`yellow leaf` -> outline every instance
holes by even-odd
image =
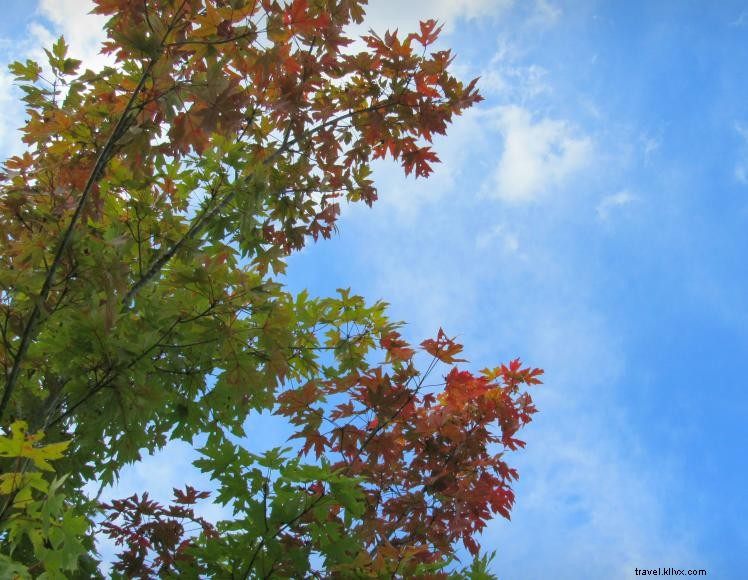
[[[0,475],[0,495],[9,495],[11,494],[22,486],[24,479],[24,474],[14,472]]]
[[[27,492],[24,494],[19,493],[16,497],[16,501],[23,499],[21,495],[25,495],[30,498],[31,490],[36,489],[43,492],[47,491],[49,485],[47,481],[42,478],[41,474],[37,472],[25,473],[12,472],[0,475],[0,495],[9,495],[23,488]]]
[[[11,434],[10,438],[0,435],[0,457],[24,457],[32,460],[37,468],[46,471],[55,471],[49,461],[61,458],[71,442],[62,442],[41,446],[37,443],[43,439],[44,434],[40,431],[35,434],[28,434],[28,424],[24,421],[16,421],[10,426]]]
[[[47,460],[54,460],[62,457],[70,442],[66,441],[35,448],[27,456],[33,460],[37,468],[48,471],[52,471],[54,470]]]

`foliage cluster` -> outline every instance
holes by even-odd
[[[465,85],[450,74],[451,52],[432,48],[440,29],[430,20],[409,36],[368,34],[357,53],[346,31],[365,17],[363,0],[96,0],[95,12],[109,16],[103,50],[117,63],[99,71],[81,70],[61,37],[47,53],[49,63],[14,63],[11,68],[24,95],[28,120],[22,129],[27,151],[6,161],[0,179],[0,426],[0,565],[9,577],[95,577],[97,562],[93,533],[109,537],[122,548],[113,569],[126,577],[369,577],[444,574],[460,542],[477,555],[476,535],[495,513],[509,518],[516,472],[505,463],[503,452],[523,445],[515,436],[536,410],[523,386],[537,383],[541,371],[514,362],[475,374],[455,367],[461,347],[442,332],[414,348],[405,342],[381,303],[370,304],[346,290],[325,299],[291,294],[277,281],[287,255],[310,241],[332,236],[342,202],[375,202],[370,162],[389,155],[417,177],[427,177],[438,158],[429,144],[460,113],[480,100],[473,81]],[[214,480],[216,501],[228,507],[232,517],[210,523],[195,510],[210,495],[186,485],[166,507],[144,494],[102,504],[85,496],[86,483],[112,484],[125,465],[180,439],[200,447],[196,466]],[[300,449],[279,448],[257,455],[246,447],[244,427],[256,411],[281,414],[294,426]],[[488,558],[482,557],[463,573],[485,578]],[[452,367],[437,384],[427,384],[439,365]]]

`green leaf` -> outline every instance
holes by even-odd
[[[20,563],[15,561],[7,555],[0,554],[0,580],[30,580],[32,577],[27,567]]]
[[[330,481],[331,494],[349,513],[355,517],[359,517],[365,512],[365,498],[363,492],[355,480],[342,478],[335,481]]]
[[[62,72],[66,74],[74,74],[79,67],[82,61],[80,60],[69,58],[65,58],[63,62],[62,68]]]
[[[286,463],[288,454],[291,450],[291,448],[276,447],[267,451],[257,459],[257,463],[261,466],[271,469],[276,470],[280,469],[284,467],[288,468],[290,464]]]
[[[43,68],[32,60],[26,60],[26,62],[22,63],[18,61],[14,62],[9,65],[9,69],[18,81],[27,81],[36,82],[39,78]]]
[[[57,41],[53,44],[52,53],[62,62],[65,58],[68,50],[68,46],[65,41],[64,36],[60,36]]]

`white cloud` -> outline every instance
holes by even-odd
[[[70,48],[70,55],[83,61],[85,67],[96,69],[111,63],[111,58],[99,54],[101,42],[105,39],[104,25],[107,20],[106,16],[89,14],[94,6],[92,0],[40,0],[38,10],[41,15],[53,24],[55,30],[51,31],[36,21],[29,26],[29,32],[36,41],[35,44],[46,47],[60,34],[64,35],[66,41]]]
[[[736,165],[734,172],[735,179],[739,182],[744,185],[748,185],[748,168],[745,163],[740,163]]]
[[[459,19],[472,19],[480,17],[497,17],[505,13],[513,4],[515,0],[413,0],[406,2],[399,0],[376,0],[369,3],[366,9],[366,20],[364,24],[364,31],[371,29],[378,33],[384,33],[386,29],[393,30],[397,28],[401,32],[410,32],[418,29],[418,21],[434,18],[444,25],[445,32],[451,31]]]
[[[556,426],[533,431],[527,453],[519,467],[523,480],[518,487],[518,498],[511,523],[495,520],[489,524],[486,540],[499,549],[497,567],[505,578],[543,578],[553,569],[553,577],[561,579],[594,578],[627,579],[633,577],[634,568],[668,566],[672,563],[705,565],[702,556],[696,557],[688,532],[667,533],[668,523],[661,501],[666,495],[667,466],[660,464],[658,471],[644,467],[642,459],[626,453],[614,437],[621,434],[606,428],[598,423],[592,428],[584,417],[576,416],[563,427]]]
[[[562,10],[557,6],[546,0],[536,0],[535,5],[535,11],[531,19],[531,23],[545,27],[549,27],[555,24],[562,16]]]
[[[660,149],[661,145],[661,139],[657,137],[653,137],[644,135],[641,139],[642,143],[641,143],[643,155],[644,160],[645,164],[649,164],[652,159],[653,155]]]
[[[475,245],[477,249],[485,249],[491,246],[498,240],[501,248],[506,252],[512,254],[517,253],[520,247],[519,237],[517,233],[509,230],[502,224],[497,224],[488,231],[479,233],[476,237]]]
[[[593,151],[591,138],[579,135],[566,121],[545,118],[534,120],[532,114],[526,109],[515,105],[499,107],[497,125],[504,138],[504,150],[494,173],[491,195],[510,202],[523,202],[535,200],[541,195],[563,184],[568,178],[588,165]]]
[[[528,105],[469,111],[454,124],[448,138],[435,147],[444,161],[430,180],[402,180],[400,167],[378,168],[376,182],[382,192],[382,203],[364,219],[342,225],[343,235],[363,236],[357,261],[375,273],[356,282],[356,290],[392,299],[395,318],[403,313],[412,323],[408,332],[422,338],[441,323],[451,333],[471,332],[473,345],[466,351],[512,349],[527,361],[547,368],[546,385],[535,391],[541,412],[525,435],[529,450],[510,457],[522,475],[512,522],[492,521],[483,540],[487,548],[500,550],[496,568],[507,578],[548,577],[550,569],[554,578],[631,578],[635,564],[667,565],[688,562],[688,538],[668,536],[661,505],[666,467],[654,475],[643,459],[626,450],[637,447],[635,437],[618,420],[611,395],[626,365],[609,320],[585,307],[591,290],[574,275],[569,256],[541,261],[532,251],[549,252],[554,240],[533,240],[531,226],[508,221],[477,235],[469,227],[480,215],[461,216],[460,212],[473,211],[470,187],[480,187],[480,177],[464,175],[471,156],[489,157],[496,163],[494,149],[501,153],[494,171],[487,170],[493,196],[515,202],[533,201],[563,185],[590,164],[595,146],[567,121],[534,114]],[[419,18],[437,16],[451,28],[458,19],[501,13],[511,5],[510,1],[471,0],[398,3],[393,0],[373,0],[367,24],[381,31],[387,28],[414,29]],[[156,457],[150,457],[124,474],[116,495],[151,485],[159,495],[197,475],[189,465],[190,451],[178,443]],[[484,76],[484,89],[522,101],[548,91],[543,68],[510,66],[498,60],[494,78]],[[498,244],[506,253],[526,252],[538,267],[525,271],[501,259],[480,263],[468,249],[473,242],[478,249]],[[597,209],[600,220],[636,198],[625,190],[602,199]],[[416,212],[426,198],[436,205],[443,197],[443,210]],[[262,427],[262,441],[283,441]],[[393,218],[410,215],[412,225]],[[526,87],[519,92],[513,88],[519,80]],[[47,10],[55,10],[55,2],[46,0]],[[61,29],[75,25],[62,19]],[[495,142],[503,135],[503,151]],[[312,251],[303,259],[316,260]]]
[[[44,48],[48,48],[55,42],[56,38],[55,34],[46,27],[37,21],[33,21],[28,26],[28,31],[29,35],[32,40],[26,51],[27,56],[43,66],[47,62],[47,58],[44,52]]]
[[[470,252],[470,243],[488,248],[510,242],[516,231],[532,231],[520,216],[525,212],[512,209],[505,222],[477,236],[466,225],[479,223],[481,210],[449,198],[438,208],[420,213],[416,231],[389,223],[355,223],[357,233],[365,236],[357,259],[367,264],[367,272],[357,284],[375,288],[373,295],[392,298],[395,318],[407,312],[407,333],[419,339],[440,325],[466,342],[466,353],[477,368],[520,355],[525,362],[546,368],[545,385],[532,389],[540,412],[522,436],[528,443],[527,451],[507,455],[509,461],[521,474],[511,523],[499,519],[490,523],[482,542],[486,549],[499,551],[494,567],[505,578],[632,578],[634,567],[696,564],[706,567],[704,560],[693,561],[697,554],[687,533],[672,534],[663,505],[677,469],[659,457],[656,468],[640,449],[641,441],[618,403],[627,364],[622,337],[604,313],[589,304],[598,301],[597,279],[577,257],[554,251],[552,239],[530,242],[521,249],[527,260],[506,259],[505,252]]]
[[[8,156],[19,153],[24,149],[21,147],[20,134],[16,131],[23,117],[23,109],[20,103],[19,98],[13,85],[12,77],[2,68],[0,71],[0,155],[3,159]]]
[[[596,214],[601,221],[607,221],[609,218],[611,213],[617,209],[630,204],[639,198],[627,190],[622,190],[616,193],[606,196],[600,201],[596,208]]]
[[[734,178],[740,183],[744,185],[748,185],[748,125],[742,122],[736,121],[734,124],[734,129],[743,141],[739,155],[734,167]]]
[[[496,566],[504,578],[541,578],[549,575],[561,579],[592,578],[631,579],[635,565],[666,566],[671,562],[688,563],[695,553],[688,534],[667,534],[668,524],[662,503],[671,485],[671,466],[661,460],[655,469],[640,452],[637,434],[630,430],[630,422],[615,403],[626,361],[621,342],[607,318],[584,304],[585,285],[576,282],[567,267],[543,276],[552,291],[524,293],[519,301],[522,332],[523,358],[546,368],[545,384],[534,389],[533,395],[540,412],[521,437],[529,443],[525,452],[511,455],[509,461],[518,468],[521,478],[515,487],[517,498],[511,521],[493,520],[483,537],[483,544],[499,551]],[[511,326],[511,317],[501,320]]]
[[[548,70],[536,64],[522,65],[516,64],[517,59],[516,48],[503,41],[492,58],[487,68],[480,73],[479,89],[486,95],[495,95],[508,102],[518,102],[522,103],[540,96],[549,92],[550,88],[546,80]]]
[[[488,122],[492,112],[474,108],[453,119],[453,123],[448,129],[446,138],[438,135],[434,137],[433,148],[438,155],[441,162],[432,165],[434,171],[428,179],[404,178],[402,167],[389,158],[385,161],[375,162],[373,179],[379,191],[380,197],[377,207],[394,209],[394,215],[388,217],[409,222],[416,220],[423,205],[437,203],[442,196],[448,193],[453,196],[470,196],[474,190],[465,190],[468,180],[464,173],[464,168],[472,158],[479,156],[479,152],[489,146],[487,139],[490,135]],[[365,221],[375,218],[371,214],[369,209],[360,204],[343,207],[343,214],[365,214]]]
[[[105,17],[88,14],[94,6],[91,0],[41,0],[37,7],[36,14],[38,18],[29,23],[26,35],[13,39],[0,39],[6,61],[33,59],[43,66],[48,61],[43,49],[51,46],[60,35],[64,35],[66,42],[70,47],[69,56],[83,60],[85,67],[96,69],[107,63],[111,63],[111,58],[99,54],[100,43],[105,37],[103,26],[106,21]],[[23,104],[4,65],[0,71],[0,154],[3,158],[23,151],[24,147],[16,130],[22,124],[23,114]]]
[[[748,125],[740,121],[736,121],[734,125],[735,131],[748,143]]]
[[[730,22],[730,26],[737,27],[742,27],[748,24],[748,9],[744,9],[734,20]]]

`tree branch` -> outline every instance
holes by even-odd
[[[236,195],[236,187],[225,195],[216,206],[212,209],[201,214],[186,233],[167,251],[154,261],[143,276],[132,286],[123,299],[123,304],[126,309],[130,307],[134,299],[140,290],[153,279],[187,242],[196,238],[215,217],[231,203]],[[312,128],[305,134],[309,137],[326,128],[356,115],[386,108],[394,104],[389,100],[382,103],[342,114]],[[287,128],[284,134],[284,140],[281,146],[272,154],[262,161],[262,165],[266,166],[299,142],[299,139],[288,139],[290,132]],[[249,179],[251,174],[244,178]]]
[[[131,114],[136,101],[161,54],[166,39],[181,16],[181,7],[161,40],[159,53],[150,59],[141,76],[123,112],[105,145],[99,154],[84,186],[72,217],[57,247],[53,261],[48,270],[40,292],[34,301],[34,305],[22,332],[21,341],[10,372],[6,380],[6,384],[0,404],[0,422],[1,422],[17,383],[24,358],[36,334],[37,327],[42,311],[42,306],[45,302],[53,285],[55,275],[62,261],[63,255],[71,243],[74,230],[80,219],[91,192],[112,156],[117,142],[132,121]]]
[[[130,113],[135,100],[145,84],[146,79],[156,61],[152,59],[146,68],[127,105],[105,146],[100,153],[83,189],[82,193],[72,217],[57,248],[53,261],[48,270],[44,282],[24,327],[19,347],[10,373],[7,379],[2,399],[0,403],[0,423],[17,383],[23,360],[36,333],[36,328],[42,309],[42,305],[46,300],[52,287],[57,270],[61,263],[63,255],[71,243],[73,232],[81,216],[91,191],[101,175],[110,158],[114,146],[130,121]]]

